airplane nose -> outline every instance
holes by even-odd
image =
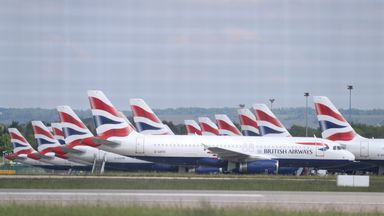
[[[351,152],[344,150],[345,152],[344,157],[343,155],[344,159],[346,159],[352,161],[356,160],[355,159],[354,153],[353,155]]]

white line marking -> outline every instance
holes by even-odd
[[[101,192],[101,193],[96,192],[92,193],[86,192],[0,192],[0,196],[6,195],[10,195],[33,196],[144,196],[175,197],[175,196],[179,197],[264,197],[264,195],[258,194],[233,194],[229,193],[225,194],[205,193],[118,193],[120,192],[112,193]]]

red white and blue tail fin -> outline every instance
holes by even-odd
[[[123,112],[119,111],[120,115],[120,117],[121,117],[127,122],[130,127],[132,127],[133,130],[137,131],[135,127],[126,116]]]
[[[76,114],[71,108],[71,107],[64,105],[60,106],[57,106],[57,109],[61,123],[63,134],[65,139],[65,143],[72,146],[81,144],[81,143],[83,139],[91,138],[94,136],[93,135],[90,131]]]
[[[254,104],[253,107],[261,135],[264,136],[269,136],[286,137],[290,137],[291,135],[288,131],[277,118],[268,107],[264,104]]]
[[[240,131],[229,118],[227,115],[223,114],[216,114],[215,117],[219,130],[220,135],[231,136],[240,136],[242,135]]]
[[[186,129],[188,135],[202,135],[202,132],[200,127],[197,123],[196,121],[192,120],[184,120]]]
[[[158,135],[174,135],[174,133],[170,130],[168,126],[162,123],[161,121],[153,111],[143,99],[137,98],[133,98],[135,99],[130,99],[130,104],[133,115],[134,121],[139,132],[143,134]]]
[[[97,134],[104,139],[107,139],[111,137],[124,137],[128,136],[133,133],[137,133],[133,129],[120,114],[119,112],[101,90],[90,90],[88,92],[88,96],[91,107],[92,114],[94,119]]]
[[[243,135],[246,136],[259,136],[260,134],[255,115],[248,109],[246,108],[240,108],[239,110],[238,108],[238,113],[240,121],[241,130]]]
[[[334,105],[327,97],[323,96],[314,96],[315,109],[322,133],[322,138],[334,141],[351,141],[356,138],[361,138],[355,131],[338,110]]]
[[[25,138],[19,131],[18,129],[14,128],[8,128],[9,136],[10,134],[11,141],[13,148],[13,153],[17,156],[23,154],[29,154],[35,152],[35,151],[30,144]]]
[[[51,123],[51,127],[52,133],[55,139],[59,141],[58,142],[62,145],[65,145],[65,141],[61,123],[55,122],[56,123]]]
[[[32,126],[34,133],[34,135],[38,145],[38,151],[42,154],[47,154],[48,152],[52,152],[57,148],[61,146],[61,144],[55,139],[53,135],[50,131],[48,127],[44,125],[41,121],[32,121]]]
[[[203,135],[216,136],[220,135],[219,130],[216,124],[213,122],[207,117],[199,117],[198,120],[199,123],[201,128],[202,134]]]

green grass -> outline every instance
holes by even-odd
[[[208,179],[203,178],[212,176],[193,175],[189,177],[201,177],[201,179],[185,178],[187,179],[146,179],[138,177],[137,179],[121,178],[116,179],[102,176],[94,178],[90,178],[79,176],[75,178],[67,178],[59,179],[46,177],[42,179],[24,178],[0,178],[0,188],[17,188],[40,189],[161,189],[210,190],[260,190],[293,191],[319,191],[378,192],[384,192],[384,177],[370,176],[370,187],[366,188],[336,187],[336,180],[334,176],[328,177],[316,177],[268,176],[249,176],[231,177],[224,180],[212,178]]]
[[[174,216],[186,215],[189,216],[202,216],[206,215],[213,216],[244,216],[242,215],[250,216],[254,215],[263,216],[291,216],[295,215],[302,216],[331,216],[335,215],[346,216],[371,216],[382,215],[382,213],[375,212],[369,213],[358,212],[356,213],[346,213],[335,211],[320,212],[312,211],[300,211],[280,210],[264,208],[215,208],[208,206],[204,206],[197,208],[173,208],[151,207],[129,206],[124,207],[76,205],[74,206],[46,205],[36,205],[4,204],[0,204],[0,215],[4,215],[11,216],[15,215],[26,216],[24,215],[33,216],[49,216],[53,215],[57,216],[64,215],[74,215],[83,216],[93,215],[91,216],[107,215],[120,216],[118,215],[131,216]]]

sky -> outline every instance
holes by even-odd
[[[0,0],[0,107],[13,107],[18,108],[31,107],[54,108],[58,105],[66,104],[78,109],[89,109],[86,91],[90,89],[101,89],[119,109],[129,110],[128,98],[143,98],[152,108],[203,107],[235,107],[239,104],[268,103],[270,98],[276,99],[272,107],[305,107],[304,91],[314,95],[326,95],[340,108],[347,108],[349,101],[348,85],[353,85],[352,96],[352,107],[363,109],[384,108],[384,1],[374,0],[164,0],[116,0],[112,1],[96,0],[59,1],[41,0]]]

